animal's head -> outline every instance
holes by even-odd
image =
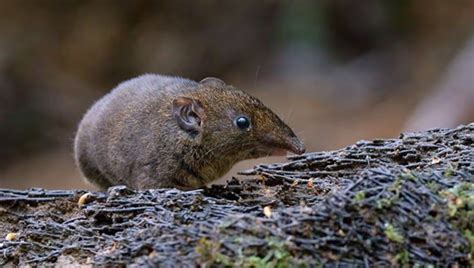
[[[272,111],[256,98],[240,90],[227,85],[222,80],[215,78],[206,78],[200,82],[197,90],[186,96],[177,97],[173,103],[173,115],[181,129],[187,132],[201,147],[207,149],[205,153],[217,157],[232,159],[234,163],[241,160],[273,155],[284,155],[288,151],[301,155],[305,150],[304,146],[291,129]]]

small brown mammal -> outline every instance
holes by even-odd
[[[123,82],[91,107],[80,123],[75,140],[75,159],[84,176],[91,182],[103,189],[115,185],[126,185],[134,189],[163,188],[195,189],[201,187],[225,174],[236,162],[246,159],[285,153],[289,151],[299,154],[304,153],[304,146],[289,127],[275,114],[257,99],[240,90],[228,85],[216,78],[207,78],[198,83],[187,79],[158,75],[148,74]]]

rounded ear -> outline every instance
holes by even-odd
[[[201,104],[196,100],[191,98],[185,97],[179,97],[175,99],[174,98],[172,110],[173,116],[177,122],[180,128],[188,132],[194,136],[198,135],[202,130],[202,126],[204,114],[204,110]]]
[[[226,85],[226,83],[220,79],[218,78],[212,77],[208,77],[201,80],[200,83],[201,84],[213,87],[225,87]]]

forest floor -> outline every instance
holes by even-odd
[[[179,265],[269,267],[335,265],[380,266],[402,265],[468,266],[473,264],[474,242],[474,123],[452,129],[439,129],[422,132],[402,134],[399,139],[362,141],[337,151],[316,152],[290,157],[287,163],[259,165],[222,185],[187,192],[171,189],[135,191],[119,186],[111,188],[106,193],[98,192],[32,189],[24,191],[20,190],[0,189],[0,265],[21,265],[52,264],[84,267],[98,265],[124,266],[129,265],[173,267]]]

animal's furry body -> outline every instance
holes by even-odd
[[[183,189],[192,189],[200,187],[220,177],[239,161],[271,154],[276,149],[285,149],[300,153],[305,150],[290,128],[257,99],[216,79],[212,78],[197,82],[181,78],[149,74],[132,79],[122,83],[94,104],[85,115],[79,126],[75,141],[75,156],[77,164],[85,177],[91,182],[102,188],[122,184],[137,189],[172,187]],[[250,129],[243,130],[236,127],[234,118],[240,115],[246,115],[252,123]]]

